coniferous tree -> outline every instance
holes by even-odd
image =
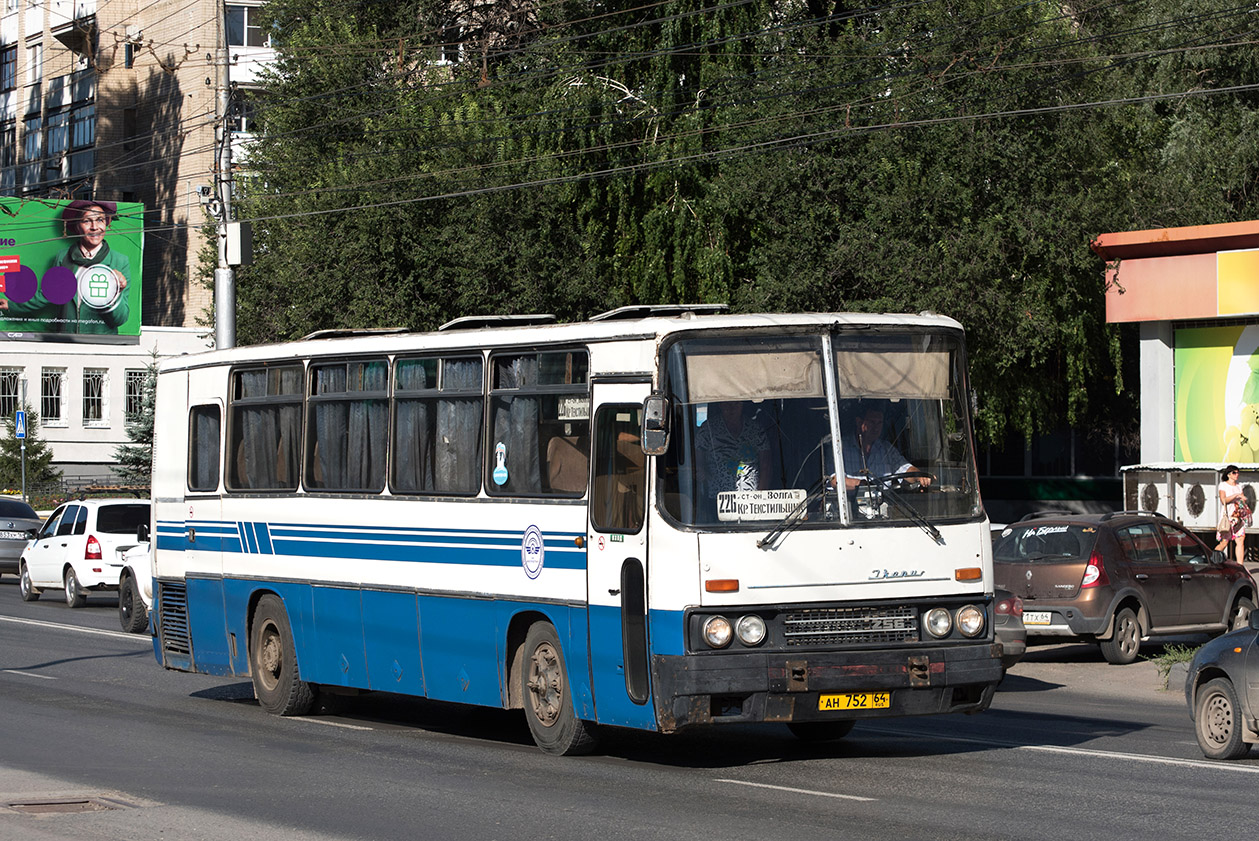
[[[39,436],[39,416],[29,405],[25,405],[26,417],[25,460],[25,474],[27,489],[34,485],[57,481],[61,476],[61,471],[52,466],[53,453],[47,442]],[[20,490],[22,486],[23,469],[22,462],[22,441],[16,437],[15,416],[4,417],[4,435],[0,439],[0,487],[10,490]]]
[[[121,481],[128,484],[150,484],[152,472],[152,449],[154,433],[156,376],[157,365],[155,359],[147,365],[141,388],[139,412],[126,422],[126,433],[130,443],[117,446],[113,452],[117,463],[115,472]]]

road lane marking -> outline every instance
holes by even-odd
[[[56,680],[56,678],[52,676],[32,673],[13,669],[2,669],[0,672],[42,679]]]
[[[118,631],[110,631],[52,622],[4,616],[0,616],[0,620],[17,624],[23,624],[64,630],[68,630],[115,638],[142,641],[147,646],[152,646],[152,637],[145,634],[131,634]]]
[[[719,782],[769,789],[779,791],[816,796],[867,802],[873,802],[878,799],[866,797],[811,790],[775,785],[731,779],[725,779],[719,778],[714,781]]]
[[[293,722],[311,723],[337,727],[353,730],[366,731],[372,731],[374,728],[366,726],[351,724],[308,717],[297,716],[295,717],[286,717],[288,721]]]
[[[1027,745],[988,739],[902,731],[880,728],[861,728],[867,732],[876,732],[887,735],[909,738],[957,742],[1018,750],[1113,759],[1184,767],[1201,768],[1255,774],[1259,773],[1259,766],[1251,765],[1230,764],[1221,761],[1182,759],[1152,755],[1046,745]]]

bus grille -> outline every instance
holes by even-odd
[[[163,652],[173,656],[187,658],[191,656],[191,645],[188,621],[186,585],[162,582],[160,586],[160,627]]]
[[[918,616],[915,607],[903,606],[805,609],[787,613],[785,617],[785,638],[788,646],[850,645],[864,644],[910,643],[919,641]]]

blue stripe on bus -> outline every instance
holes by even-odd
[[[337,557],[356,560],[415,561],[434,563],[511,567],[520,565],[521,534],[464,530],[406,529],[360,526],[344,527],[236,522],[229,524],[199,522],[192,527],[196,530],[195,546],[187,544],[183,530],[159,527],[157,549],[165,551],[185,550],[260,553],[300,557]],[[543,565],[553,569],[586,569],[586,552],[577,547],[575,540],[581,534],[559,533],[543,539],[547,552]]]

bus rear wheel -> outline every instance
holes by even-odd
[[[597,741],[593,724],[577,718],[571,695],[571,689],[557,633],[549,623],[537,623],[532,626],[527,634],[520,665],[520,678],[525,716],[536,744],[546,753],[557,755],[579,755],[589,753],[595,748]]]
[[[315,696],[311,685],[301,680],[298,672],[291,628],[282,602],[275,595],[266,595],[260,599],[254,613],[250,645],[250,665],[255,694],[261,707],[269,713],[285,716],[304,715],[313,707]]]

